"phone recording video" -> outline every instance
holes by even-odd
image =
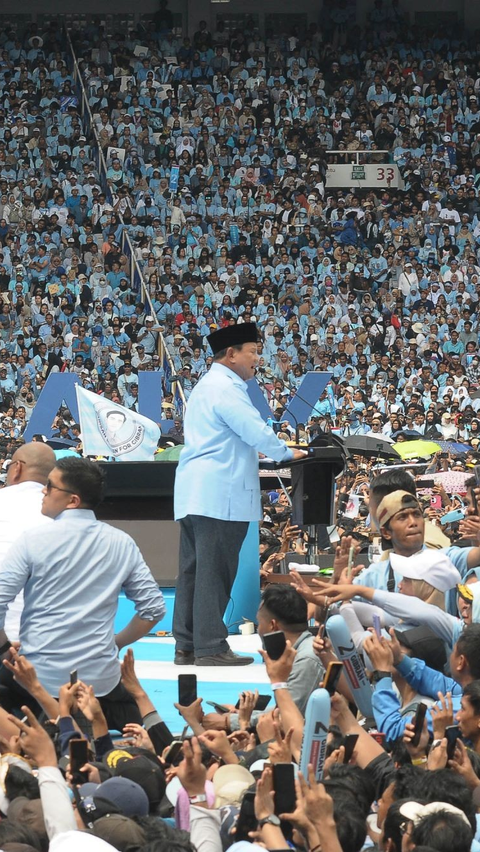
[[[72,783],[75,785],[81,785],[88,782],[88,772],[81,772],[81,768],[88,763],[88,741],[83,738],[70,739],[69,745],[70,767],[70,772],[72,776]]]
[[[197,698],[197,676],[194,674],[183,674],[178,676],[178,703],[182,706],[188,706],[194,703]]]
[[[274,631],[263,635],[263,645],[270,659],[277,660],[282,656],[286,648],[286,639],[283,631]]]
[[[331,661],[328,665],[325,677],[322,685],[325,690],[332,696],[337,690],[338,682],[341,676],[343,669],[343,662]]]

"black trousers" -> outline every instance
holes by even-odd
[[[222,520],[195,515],[188,515],[180,521],[181,528],[180,543],[179,574],[176,588],[173,630],[178,650],[193,651],[197,657],[219,654],[230,649],[226,640],[228,632],[223,619],[238,568],[240,550],[248,530],[248,522]]]
[[[120,681],[112,691],[104,696],[97,696],[107,721],[109,729],[122,732],[125,725],[129,722],[142,724],[142,718],[135,700]],[[37,717],[43,712],[37,701],[19,684],[14,679],[13,674],[0,664],[0,706],[8,712],[17,715],[22,715],[20,708],[25,704]]]

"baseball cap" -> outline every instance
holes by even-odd
[[[120,814],[109,814],[97,820],[96,820],[93,827],[93,834],[110,845],[109,847],[121,850],[142,848],[146,841],[145,833],[142,828],[135,822],[131,819]]]
[[[432,814],[445,812],[449,814],[453,814],[463,819],[463,821],[470,827],[470,823],[465,813],[457,807],[451,804],[443,802],[431,802],[425,805],[419,803],[414,801],[409,801],[404,803],[400,807],[400,812],[407,820],[411,820],[416,825],[424,818]]]
[[[98,786],[93,796],[97,810],[105,808],[104,814],[109,813],[112,805],[119,811],[126,816],[146,816],[149,812],[149,800],[146,793],[139,784],[127,778],[121,777],[113,777],[108,779]]]
[[[427,549],[410,557],[406,557],[393,553],[389,556],[393,570],[402,576],[410,579],[424,581],[440,591],[445,592],[461,583],[461,575],[447,556],[440,551]]]
[[[385,526],[394,515],[406,509],[418,509],[419,505],[418,500],[413,495],[406,491],[402,490],[397,490],[385,496],[380,503],[378,507],[377,514],[378,523],[379,527]]]
[[[153,755],[140,754],[135,756],[130,760],[120,760],[117,764],[115,771],[115,777],[120,777],[125,778],[139,785],[144,791],[148,797],[151,809],[157,808],[164,796],[166,785],[164,773],[159,763]]]

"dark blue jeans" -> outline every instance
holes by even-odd
[[[220,520],[196,515],[189,515],[181,520],[179,572],[176,590],[173,630],[177,649],[189,652],[194,651],[196,657],[222,653],[229,648],[226,638],[228,634],[223,618],[238,568],[240,550],[248,529],[248,522]]]

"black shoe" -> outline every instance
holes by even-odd
[[[174,663],[176,665],[195,665],[195,660],[193,651],[186,651],[178,649],[175,650]]]
[[[230,648],[228,651],[213,655],[198,657],[195,658],[195,665],[200,666],[244,666],[252,664],[254,661],[254,657],[236,655]]]

